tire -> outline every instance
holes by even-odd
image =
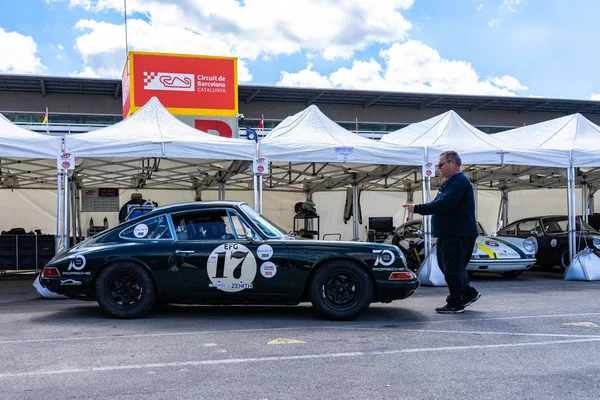
[[[570,248],[567,247],[563,248],[559,251],[559,261],[558,265],[559,265],[562,271],[566,270],[569,264],[569,249]]]
[[[157,296],[153,281],[148,271],[141,266],[130,262],[120,262],[109,266],[102,271],[96,282],[96,297],[99,304],[103,311],[113,318],[126,319],[136,318],[147,314],[153,307],[156,301]]]
[[[351,261],[343,260],[335,260],[319,266],[309,283],[308,296],[317,313],[330,320],[353,320],[365,311],[372,301],[374,292],[373,282],[367,271],[362,267]]]
[[[509,271],[501,273],[501,276],[505,279],[514,279],[522,275],[523,271],[521,270],[516,270],[514,271]]]

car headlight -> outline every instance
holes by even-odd
[[[523,247],[526,252],[531,253],[535,253],[536,250],[534,242],[528,239],[524,239],[522,245]]]
[[[593,244],[596,249],[600,250],[600,240],[599,238],[595,238],[594,240],[593,238]]]

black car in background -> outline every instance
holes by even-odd
[[[568,216],[548,216],[532,217],[521,219],[510,224],[497,232],[498,236],[527,238],[536,237],[538,250],[536,255],[537,263],[543,267],[551,268],[556,265],[560,266],[564,270],[569,264]],[[582,217],[576,217],[576,248],[578,252],[586,247],[592,248],[600,256],[600,233],[580,218]]]
[[[329,319],[346,320],[355,318],[368,308],[372,302],[389,302],[410,297],[420,284],[417,278],[407,267],[404,256],[398,248],[388,244],[309,240],[292,237],[245,203],[228,201],[186,203],[156,208],[142,216],[95,235],[51,260],[43,270],[40,281],[48,290],[74,298],[97,300],[103,311],[115,318],[133,318],[147,314],[155,304],[174,303],[235,304],[279,304],[292,305],[309,300],[319,313]]]

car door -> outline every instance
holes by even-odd
[[[244,300],[265,301],[285,296],[288,292],[289,280],[289,263],[287,247],[280,241],[262,241],[258,232],[250,227],[233,208],[212,208],[171,214],[177,237],[173,245],[173,255],[180,273],[188,289],[206,300],[227,302]],[[252,232],[253,240],[248,240],[244,235],[246,228]]]

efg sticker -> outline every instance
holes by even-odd
[[[273,255],[273,250],[271,246],[267,244],[263,244],[257,248],[257,255],[259,259],[264,260],[269,260]]]
[[[147,225],[142,223],[135,226],[133,232],[135,237],[140,238],[141,238],[145,237],[148,233],[148,227]]]
[[[556,247],[558,242],[557,243],[557,239],[552,239],[550,243],[552,247]]]
[[[243,245],[236,243],[225,243],[214,249],[210,255],[207,262],[207,273],[211,282],[208,287],[213,287],[226,292],[238,292],[247,289],[253,289],[253,282],[255,278],[257,270],[257,266],[256,259],[251,251]]]
[[[86,263],[86,260],[84,256],[80,255],[74,258],[70,263],[68,267],[68,271],[73,269],[77,271],[81,271],[85,267]]]
[[[277,267],[274,263],[270,262],[266,262],[261,265],[260,271],[262,275],[266,278],[271,278],[275,276],[277,272]]]

